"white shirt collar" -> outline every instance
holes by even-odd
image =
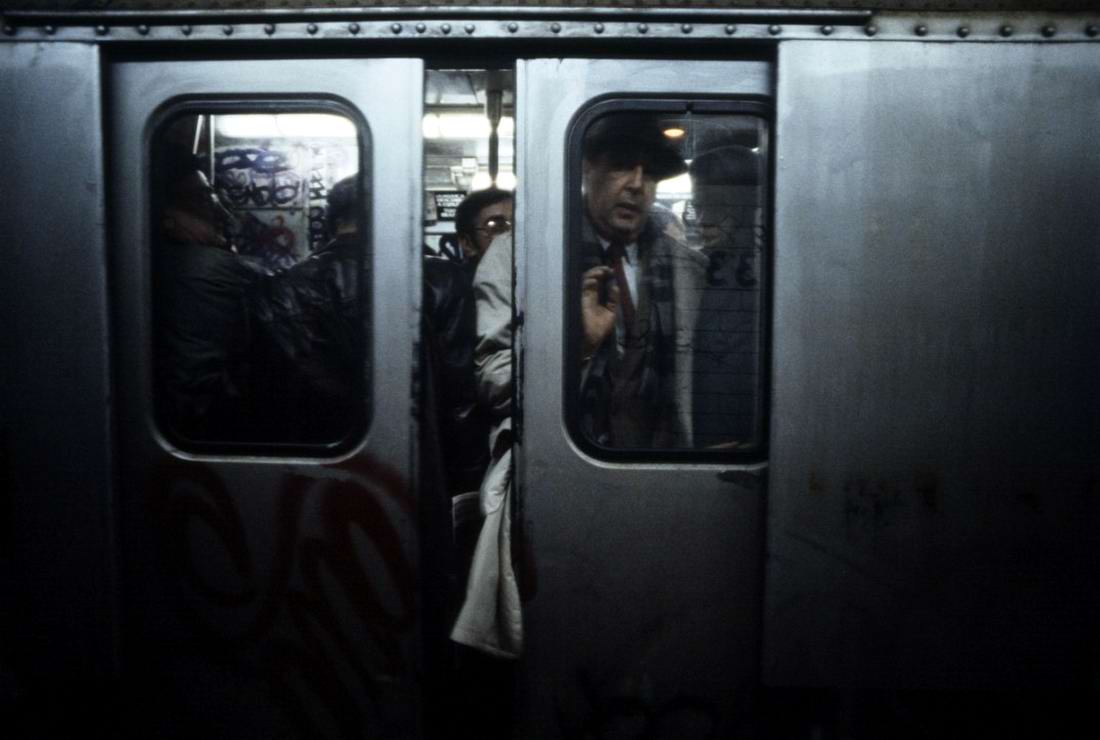
[[[626,262],[631,266],[637,263],[638,245],[635,241],[628,244],[624,245],[624,254]],[[610,246],[610,241],[601,236],[597,235],[598,240],[604,253],[606,253]]]

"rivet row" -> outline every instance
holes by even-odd
[[[1008,22],[995,28],[996,34],[1005,39],[1015,36],[1019,29]],[[1036,29],[1041,36],[1048,39],[1058,36],[1060,32],[1056,25],[1048,23]],[[928,37],[932,31],[927,24],[921,23],[912,27],[912,33],[920,38]],[[969,38],[973,32],[971,26],[963,24],[956,27],[954,32],[957,37],[963,39]],[[1090,38],[1100,37],[1100,25],[1090,23],[1081,30]],[[879,34],[880,28],[872,22],[861,27],[868,38]],[[140,24],[131,28],[142,36],[150,36],[153,28],[147,24]],[[822,36],[833,36],[838,29],[833,25],[827,24],[817,28]],[[363,28],[359,22],[351,22],[345,27],[351,35],[358,36]],[[96,36],[107,36],[112,32],[109,26],[100,24],[93,27]],[[11,24],[4,24],[0,29],[4,35],[15,36],[19,29]],[[682,23],[679,28],[681,35],[693,34],[696,29],[692,23]],[[320,25],[310,21],[304,28],[311,37],[319,33]],[[783,26],[772,24],[766,27],[769,35],[778,36],[783,33]],[[565,30],[561,22],[552,22],[548,27],[553,34],[560,34]],[[47,35],[55,36],[59,28],[53,24],[41,26],[42,31]],[[266,35],[273,36],[277,28],[275,23],[266,23],[261,27]],[[404,25],[394,22],[388,27],[394,35],[400,35],[405,29]],[[426,34],[429,28],[427,24],[420,22],[412,26],[417,34]],[[637,33],[645,35],[651,31],[648,23],[638,23],[635,28]],[[606,23],[598,22],[591,27],[596,34],[604,34],[607,29]],[[519,33],[520,25],[516,22],[509,22],[505,27],[510,34]],[[723,29],[727,37],[737,33],[738,27],[733,24],[726,24]],[[453,28],[449,23],[442,23],[438,30],[444,35],[451,35]],[[474,24],[468,23],[461,27],[467,35],[474,35],[477,29]],[[183,25],[178,28],[184,36],[191,36],[194,28],[190,25]],[[234,25],[223,25],[221,31],[226,36],[232,36],[235,31]]]

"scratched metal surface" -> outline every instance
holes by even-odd
[[[32,45],[0,48],[0,127],[0,186],[4,265],[0,272],[0,302],[4,323],[0,368],[0,438],[2,442],[4,531],[0,536],[0,567],[7,587],[0,597],[5,644],[0,665],[8,658],[20,680],[3,688],[37,702],[33,682],[64,676],[74,685],[111,675],[113,660],[113,586],[110,553],[111,511],[110,400],[102,143],[101,129],[87,123],[98,119],[102,91],[97,48],[68,43],[54,48]],[[49,707],[66,688],[60,683],[41,706]],[[9,697],[0,692],[0,710]]]
[[[1096,258],[1100,148],[1093,133],[1100,114],[1100,61],[1085,49],[897,44],[836,46],[796,41],[779,50],[772,472],[769,505],[764,680],[773,684],[948,688],[1094,686],[1100,667],[1094,632],[1100,615],[1095,533],[1100,524],[1097,379],[1100,375],[1100,263]]]
[[[361,59],[340,61],[296,60],[124,62],[110,66],[114,199],[113,283],[118,373],[123,593],[123,675],[133,683],[133,704],[146,707],[147,736],[294,737],[415,737],[419,735],[419,647],[418,515],[412,479],[416,424],[410,406],[414,348],[418,331],[421,61]],[[154,112],[182,96],[212,99],[299,98],[304,89],[313,99],[334,97],[362,114],[369,128],[370,156],[370,260],[371,423],[366,435],[348,454],[332,459],[187,454],[172,448],[153,424],[150,345],[150,184],[145,165]]]
[[[5,0],[4,6],[13,9],[54,10],[99,10],[204,9],[229,10],[308,8],[423,7],[443,6],[452,7],[510,7],[577,8],[605,7],[622,9],[639,8],[729,8],[752,9],[768,8],[804,10],[809,8],[963,12],[968,11],[998,11],[1041,10],[1056,11],[1095,10],[1095,3],[1091,0],[850,0],[829,3],[811,0],[674,0],[636,0],[626,3],[604,0],[600,2],[553,0],[492,0],[455,4],[447,0],[411,0],[407,2],[389,1],[379,4],[365,0],[324,3],[312,0],[132,0]]]
[[[565,277],[565,141],[572,116],[599,96],[771,95],[772,67],[765,61],[721,62],[585,60],[522,60],[517,67],[518,132],[522,140],[517,245],[518,305],[523,306],[522,363],[523,444],[517,456],[521,518],[531,548],[524,571],[536,594],[525,606],[526,652],[521,665],[521,721],[516,737],[614,737],[623,732],[655,737],[732,737],[737,732],[757,677],[764,494],[762,481],[747,473],[741,483],[723,481],[719,475],[734,466],[601,462],[581,453],[563,425],[563,301],[576,299]]]

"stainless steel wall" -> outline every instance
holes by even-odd
[[[0,454],[4,467],[0,497],[7,520],[0,534],[0,584],[6,651],[17,655],[18,673],[26,680],[65,676],[67,681],[111,673],[113,658],[113,582],[110,545],[112,529],[107,305],[99,57],[97,47],[77,44],[0,44],[0,230],[4,249],[0,280],[0,311],[3,317],[0,385]],[[23,680],[16,689],[28,690]]]
[[[779,46],[772,439],[764,679],[778,685],[953,686],[1093,685],[1100,671],[1095,633],[1100,602],[1095,535],[1099,523],[1096,382],[1100,375],[1100,262],[1097,258],[1100,148],[1094,133],[1100,116],[1100,60],[1085,48],[965,44],[792,42]]]

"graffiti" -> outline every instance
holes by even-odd
[[[728,285],[729,281],[725,275],[730,271],[727,266],[730,261],[736,257],[737,263],[733,271],[733,277],[737,285],[742,288],[752,288],[758,284],[754,265],[757,255],[750,250],[736,250],[736,255],[730,251],[717,249],[709,254],[710,259],[706,274],[707,286],[722,287]]]
[[[215,152],[215,186],[220,197],[233,208],[264,207],[278,207],[283,208],[298,205],[302,191],[302,179],[294,170],[285,153],[261,148],[234,148]]]
[[[248,170],[264,174],[273,174],[285,171],[291,168],[284,153],[260,148],[232,148],[216,152],[216,161],[215,168],[218,173],[229,170]]]
[[[333,479],[317,479],[298,474],[284,475],[274,493],[273,541],[262,567],[257,561],[255,521],[247,522],[236,496],[216,472],[205,466],[175,462],[156,472],[146,502],[158,532],[177,611],[204,647],[219,657],[254,655],[274,702],[303,736],[358,737],[392,710],[386,699],[408,685],[412,657],[404,643],[414,634],[417,578],[402,539],[401,517],[413,517],[413,502],[402,479],[393,471],[369,460],[332,470]],[[363,558],[364,544],[372,557]]]
[[[893,481],[884,479],[872,481],[862,478],[855,478],[845,481],[842,489],[845,495],[844,506],[845,525],[849,532],[856,529],[874,531],[895,525],[902,513],[904,505],[899,486]]]
[[[309,198],[310,202],[309,221],[309,242],[311,251],[315,251],[324,245],[326,238],[326,228],[324,207],[328,195],[328,191],[324,183],[323,172],[319,169],[313,169],[310,174]]]
[[[270,223],[266,223],[251,213],[245,213],[239,220],[237,230],[232,236],[232,241],[240,255],[260,258],[266,267],[272,270],[285,269],[295,264],[298,259],[296,252],[297,237],[292,229],[287,226],[283,215],[277,214],[272,218]]]
[[[314,251],[324,244],[327,231],[325,209],[320,206],[311,206],[308,215],[308,225],[311,250]]]
[[[611,695],[600,692],[591,676],[582,669],[578,674],[578,684],[584,706],[580,717],[569,720],[563,706],[556,708],[557,720],[563,736],[588,739],[629,737],[653,740],[688,736],[702,738],[717,738],[721,729],[721,712],[715,702],[700,697],[676,695],[664,700],[657,700],[637,692]]]

